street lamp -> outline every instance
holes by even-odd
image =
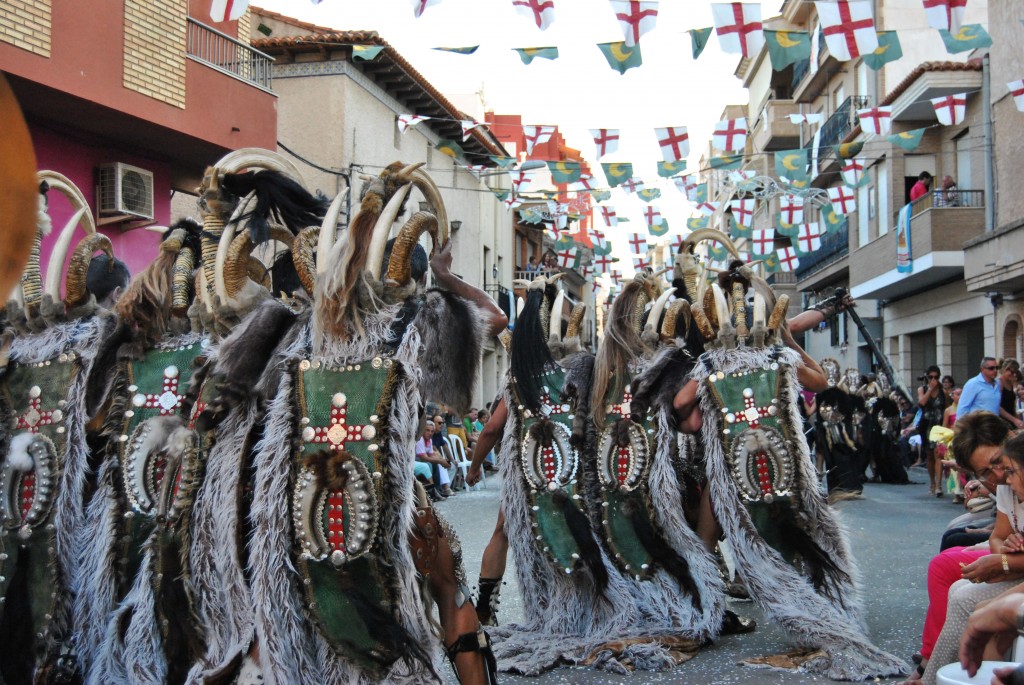
[[[497,281],[499,274],[498,268],[496,264],[492,264],[492,280]]]
[[[459,220],[454,220],[450,222],[451,232],[456,232],[461,228],[462,222]]]

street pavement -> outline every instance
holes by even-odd
[[[929,561],[938,551],[940,536],[949,521],[964,510],[962,505],[953,505],[949,496],[940,499],[928,495],[926,472],[914,468],[910,477],[917,483],[905,486],[866,484],[863,498],[840,503],[838,507],[849,533],[852,547],[862,573],[863,597],[870,634],[877,646],[907,660],[920,648],[920,633],[927,601],[925,572]],[[725,684],[730,683],[827,683],[828,679],[804,673],[773,671],[735,665],[740,659],[785,651],[787,644],[784,632],[762,620],[761,613],[750,601],[730,601],[731,608],[741,615],[757,618],[759,628],[752,634],[724,637],[691,660],[671,670],[659,673],[637,672],[625,677],[583,668],[560,668],[535,679],[501,674],[500,682],[506,685],[613,684],[645,685],[661,683]],[[452,522],[461,539],[470,586],[475,585],[482,552],[492,532],[498,507],[499,478],[488,476],[485,489],[460,493],[436,506]],[[502,595],[500,621],[513,622],[522,617],[522,603],[510,558]],[[896,682],[896,678],[876,682]],[[449,672],[449,682],[456,682]]]

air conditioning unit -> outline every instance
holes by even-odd
[[[100,217],[122,216],[128,218],[153,220],[154,216],[154,189],[152,172],[123,163],[116,162],[97,166],[97,212]]]

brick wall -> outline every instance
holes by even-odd
[[[123,87],[184,109],[185,103],[186,36],[187,0],[163,0],[156,2],[149,0],[125,0],[124,65]]]
[[[0,40],[45,57],[49,57],[51,48],[51,0],[4,0],[0,7]]]
[[[247,10],[238,20],[238,24],[237,39],[244,44],[251,44],[252,23],[254,18],[251,10]]]

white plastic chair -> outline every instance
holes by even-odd
[[[937,685],[986,685],[991,682],[994,669],[1009,666],[1014,666],[1018,664],[1011,662],[999,662],[985,661],[981,665],[977,674],[971,679],[958,663],[949,664],[940,668],[936,675]]]
[[[463,441],[458,435],[450,435],[446,438],[451,448],[454,458],[454,468],[460,472],[465,480],[472,462],[468,459]],[[478,487],[485,488],[485,477],[481,469],[481,478],[477,485],[470,486],[467,481],[466,486],[467,491]]]

